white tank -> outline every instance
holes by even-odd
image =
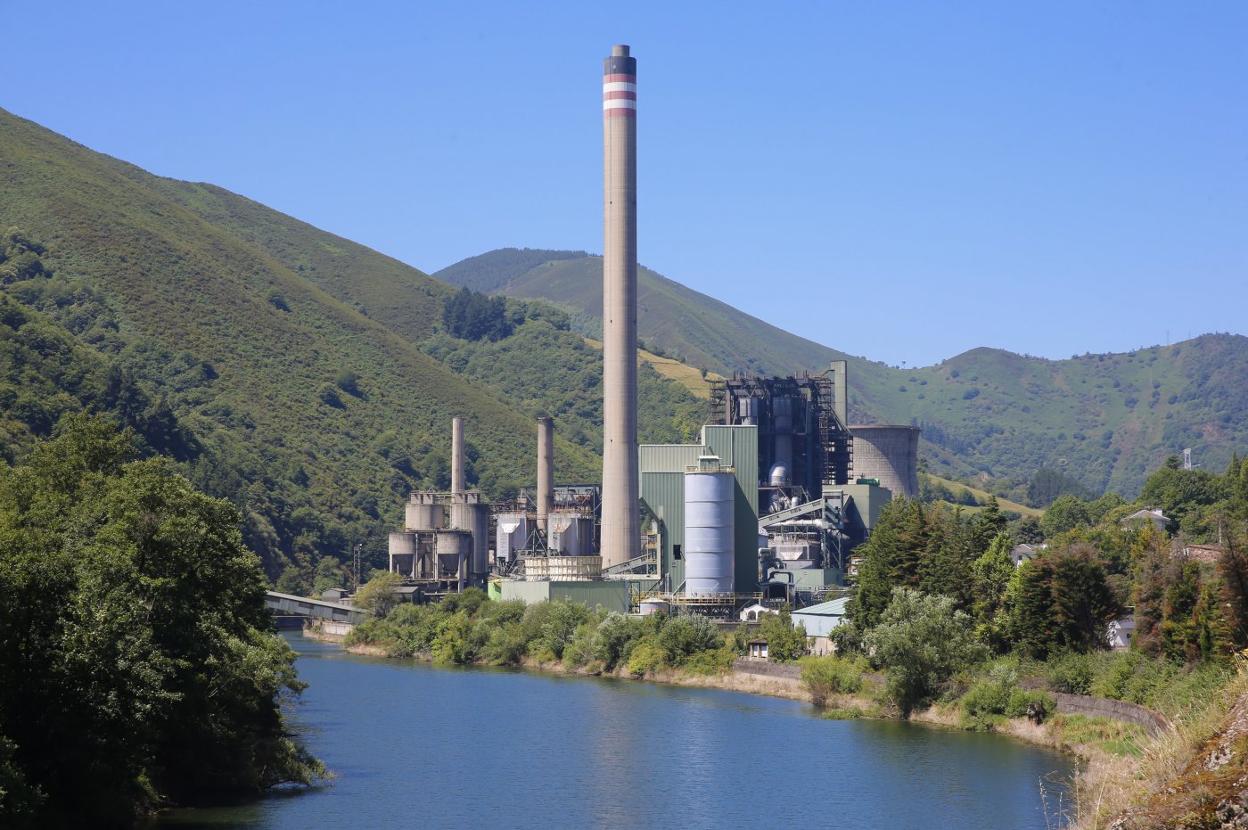
[[[499,563],[511,563],[516,557],[518,551],[523,550],[528,546],[530,537],[534,528],[534,520],[531,514],[523,512],[500,513],[496,519],[495,559]]]
[[[670,604],[664,600],[655,598],[651,598],[640,601],[639,610],[642,616],[652,615],[658,613],[669,613],[670,609]]]
[[[697,470],[687,470],[684,479],[684,546],[686,595],[722,594],[734,592],[734,469],[719,466],[719,458],[702,457]]]

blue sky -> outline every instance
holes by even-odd
[[[650,267],[804,336],[888,363],[928,364],[981,344],[1055,358],[1162,343],[1209,331],[1248,331],[1248,2],[839,3],[591,4],[308,2],[75,2],[0,0],[0,16],[18,24],[8,36],[0,106],[159,174],[221,185],[429,271],[501,245],[601,250],[601,59],[615,42],[629,42],[639,60],[640,259]]]

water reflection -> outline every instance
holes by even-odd
[[[556,678],[508,671],[446,670],[355,656],[295,636],[301,675],[310,685],[295,715],[311,747],[339,776],[330,786],[298,797],[272,797],[241,807],[186,811],[161,819],[167,826],[279,830],[345,824],[362,827],[647,827],[665,825],[694,828],[793,823],[806,827],[988,830],[1047,827],[1038,784],[1043,776],[1068,777],[1072,769],[1066,758],[997,736],[971,734],[889,722],[822,720],[804,703],[724,692],[605,680]]]

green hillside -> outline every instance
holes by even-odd
[[[830,361],[848,356],[787,332],[643,267],[638,273],[639,338],[650,348],[687,363],[723,374],[744,370],[770,374],[786,374],[809,368],[824,369]],[[600,336],[602,297],[602,258],[580,252],[502,249],[462,261],[433,275],[438,279],[483,291],[556,302],[587,322],[585,334]]]
[[[1148,470],[1157,468],[1168,456],[1191,446],[1200,464],[1221,470],[1235,450],[1248,444],[1248,337],[1210,334],[1184,343],[1123,354],[1089,355],[1054,362],[986,348],[972,350],[936,365],[907,370],[852,356],[796,336],[644,268],[639,275],[639,336],[650,349],[715,372],[749,371],[769,374],[823,369],[831,359],[849,359],[850,421],[913,423],[923,426],[922,456],[931,472],[972,483],[1022,502],[1030,477],[1045,467],[1063,472],[1094,493],[1113,489],[1131,497],[1140,491]],[[438,278],[514,297],[543,298],[566,307],[579,327],[591,336],[601,325],[601,258],[578,252],[504,249],[467,259],[435,274]]]
[[[180,453],[189,475],[206,491],[235,500],[246,518],[245,536],[274,576],[291,562],[309,568],[324,555],[344,558],[358,540],[377,563],[385,554],[384,532],[399,520],[402,499],[412,486],[447,486],[449,418],[464,415],[470,459],[469,479],[496,496],[528,482],[534,463],[534,415],[548,410],[561,418],[555,457],[561,479],[595,480],[600,361],[557,310],[520,302],[509,305],[515,334],[497,343],[468,343],[439,333],[444,303],[454,290],[408,266],[215,187],[163,179],[91,150],[0,110],[0,228],[20,228],[0,269],[7,339],[0,370],[8,379],[0,405],[7,457],[17,460],[33,436],[47,434],[60,413],[78,408],[110,412],[144,432],[152,452]],[[654,403],[640,425],[648,440],[669,440],[701,405],[683,386],[643,371],[643,391]]]

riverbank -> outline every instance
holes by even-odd
[[[1199,711],[1193,710],[1168,720],[1154,711],[1151,715],[1167,725],[1148,728],[1146,717],[1130,721],[1118,719],[1128,712],[1151,712],[1144,708],[1105,698],[1057,693],[1058,710],[1038,724],[1024,717],[996,719],[984,728],[1026,743],[1070,755],[1080,761],[1078,773],[1070,783],[1071,800],[1051,808],[1068,818],[1071,830],[1137,830],[1184,825],[1157,823],[1155,816],[1172,814],[1178,807],[1168,802],[1185,803],[1214,777],[1221,782],[1218,801],[1208,806],[1212,812],[1242,796],[1239,809],[1248,816],[1248,774],[1231,779],[1230,771],[1248,769],[1248,677],[1241,671]],[[523,670],[563,676],[600,677],[737,692],[812,703],[811,694],[802,682],[799,667],[740,658],[727,671],[705,672],[666,667],[638,674],[622,664],[607,672],[594,666],[568,667],[561,661],[524,657],[517,662]],[[879,700],[880,676],[871,676],[862,693],[830,695],[822,709],[824,717],[840,719],[900,719],[900,712]],[[968,720],[958,700],[938,703],[910,714],[910,721],[953,730],[966,730]],[[1212,777],[1191,766],[1202,757],[1231,758],[1217,767],[1219,774]],[[386,648],[355,642],[344,647],[352,653],[388,657]],[[429,651],[404,656],[418,662],[434,663]],[[1236,713],[1237,728],[1225,724],[1233,703]]]

